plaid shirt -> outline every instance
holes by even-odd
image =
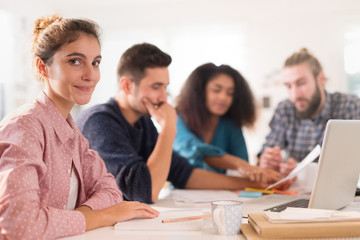
[[[287,151],[287,156],[293,158],[298,161],[300,161],[318,144],[322,145],[323,136],[328,119],[360,119],[360,100],[357,96],[342,94],[337,92],[332,94],[326,92],[326,102],[320,113],[316,116],[314,120],[301,118],[296,115],[294,106],[288,99],[280,102],[270,123],[271,132],[266,138],[266,142],[263,146],[258,156],[264,151],[265,147],[272,147],[277,146]]]

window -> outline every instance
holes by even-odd
[[[345,70],[348,81],[348,88],[349,92],[350,92],[359,96],[360,96],[360,31],[356,31],[358,32],[352,32],[346,33],[345,37],[346,43],[344,51],[344,60]]]
[[[5,100],[8,95],[5,96],[6,90],[8,85],[12,83],[13,76],[12,72],[13,52],[13,37],[11,28],[12,24],[11,15],[4,11],[0,9],[0,22],[2,34],[3,37],[0,38],[0,55],[2,56],[0,59],[0,99],[0,119],[2,119],[6,113],[7,107]]]

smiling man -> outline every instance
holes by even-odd
[[[117,95],[106,103],[92,107],[80,115],[77,122],[80,129],[89,142],[92,149],[97,150],[105,162],[109,172],[115,176],[118,186],[126,200],[135,200],[148,203],[155,202],[164,183],[168,180],[177,188],[203,189],[241,189],[245,187],[264,187],[266,184],[256,183],[244,178],[232,177],[195,168],[184,159],[172,151],[172,147],[176,133],[176,124],[177,116],[175,110],[167,101],[166,89],[169,83],[169,76],[168,67],[171,62],[171,57],[152,44],[136,44],[124,52],[119,62],[117,75],[120,88]],[[158,133],[150,117],[154,118],[159,124],[162,130]],[[278,177],[274,177],[271,181],[276,181]]]
[[[307,49],[302,49],[289,57],[285,62],[283,70],[283,82],[288,91],[289,99],[280,102],[270,123],[271,132],[266,138],[266,142],[263,146],[260,153],[259,163],[260,167],[268,168],[277,170],[284,174],[288,174],[317,144],[321,145],[326,124],[329,119],[360,119],[360,99],[355,96],[339,93],[328,93],[325,89],[326,78],[319,62]],[[284,163],[280,153],[281,148],[287,152],[288,160]]]

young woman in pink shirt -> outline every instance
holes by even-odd
[[[100,78],[99,65],[101,61],[101,51],[99,39],[98,26],[89,20],[79,19],[68,19],[53,16],[38,19],[33,30],[35,37],[32,50],[34,71],[42,86],[42,93],[34,102],[7,116],[0,124],[0,239],[52,239],[81,233],[87,230],[110,225],[136,217],[144,217],[153,218],[158,216],[158,212],[145,204],[123,201],[121,192],[119,191],[112,175],[107,173],[105,165],[97,153],[89,149],[88,141],[84,138],[75,125],[70,111],[75,104],[83,105],[89,102],[93,91]]]

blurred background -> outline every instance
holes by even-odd
[[[63,0],[59,1],[45,0],[10,1],[0,0],[0,119],[19,106],[32,100],[40,91],[38,82],[32,77],[30,52],[32,41],[32,25],[38,17],[56,14],[66,17],[88,18],[97,22],[102,29],[102,48],[101,79],[90,103],[85,106],[75,106],[73,113],[75,119],[78,112],[94,104],[105,102],[117,92],[116,67],[119,59],[124,50],[137,43],[148,42],[156,45],[172,56],[173,61],[170,67],[170,84],[169,89],[171,103],[178,94],[183,83],[192,70],[203,63],[228,64],[240,71],[248,81],[256,97],[258,105],[258,120],[255,128],[244,130],[251,162],[255,163],[257,154],[269,130],[268,125],[278,101],[287,98],[286,88],[281,84],[281,69],[284,61],[289,55],[303,47],[308,48],[321,62],[328,80],[327,87],[328,92],[341,91],[360,95],[360,0],[176,0]]]

